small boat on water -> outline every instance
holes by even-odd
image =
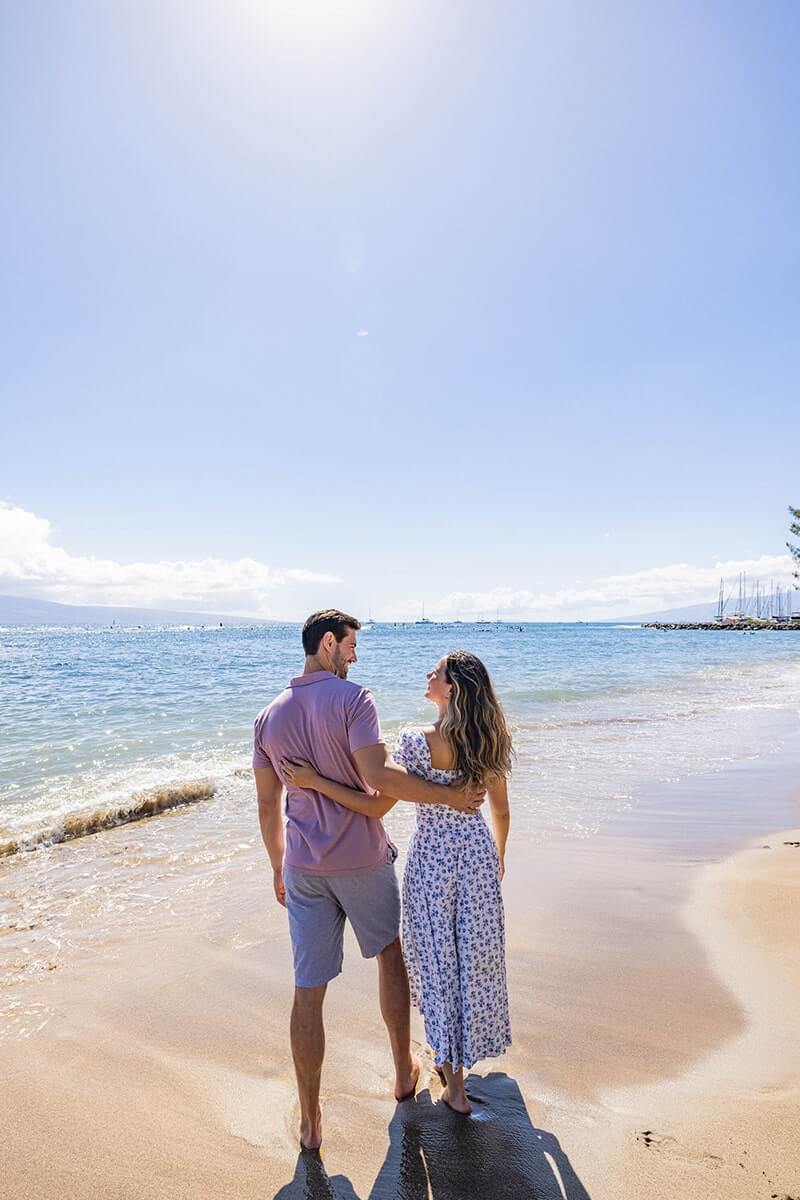
[[[378,623],[372,617],[371,609],[370,607],[369,612],[368,620],[361,627],[362,631],[371,631],[377,628]]]

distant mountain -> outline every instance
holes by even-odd
[[[618,620],[637,622],[705,622],[713,620],[717,614],[717,604],[712,603],[701,604],[657,612],[619,618]]]
[[[123,626],[198,625],[221,624],[231,626],[245,626],[267,624],[268,622],[216,613],[176,611],[126,607],[69,605],[34,598],[0,595],[0,625],[34,626],[39,625],[72,626],[96,625],[109,626],[113,623]]]

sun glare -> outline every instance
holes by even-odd
[[[280,47],[287,53],[313,54],[340,53],[345,47],[364,48],[380,31],[385,10],[361,0],[339,0],[338,4],[325,0],[272,0],[268,3],[258,3],[253,0],[240,0],[227,8],[228,26],[246,41],[254,38],[263,45],[264,40],[275,49]]]

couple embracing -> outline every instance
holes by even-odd
[[[510,1042],[504,947],[504,914],[500,887],[509,822],[506,780],[510,770],[511,740],[484,664],[468,652],[450,652],[428,672],[426,696],[439,711],[433,726],[403,731],[391,758],[381,736],[377,712],[370,692],[347,679],[348,667],[355,662],[359,621],[336,609],[313,613],[303,626],[304,671],[256,718],[253,755],[261,832],[272,865],[276,898],[287,908],[294,963],[295,991],[290,1030],[300,1104],[300,1142],[307,1150],[319,1147],[322,1136],[319,1096],[324,1050],[323,1003],[327,984],[342,971],[344,923],[349,920],[364,958],[378,958],[380,1008],[388,1032],[395,1068],[395,1099],[412,1098],[422,1069],[410,1050],[410,998],[419,1007],[443,1087],[442,1100],[460,1114],[471,1112],[462,1073],[477,1061],[502,1054]],[[416,828],[410,843],[403,882],[402,949],[400,938],[401,904],[394,864],[398,851],[387,836],[380,818],[399,800],[416,804]],[[488,793],[493,835],[478,810]],[[286,823],[281,808],[286,787]]]

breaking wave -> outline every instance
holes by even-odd
[[[216,783],[208,778],[183,784],[156,787],[135,793],[120,801],[60,816],[49,825],[43,825],[23,831],[6,840],[0,840],[0,858],[26,851],[87,836],[107,829],[153,816],[172,808],[212,798],[216,790]]]

